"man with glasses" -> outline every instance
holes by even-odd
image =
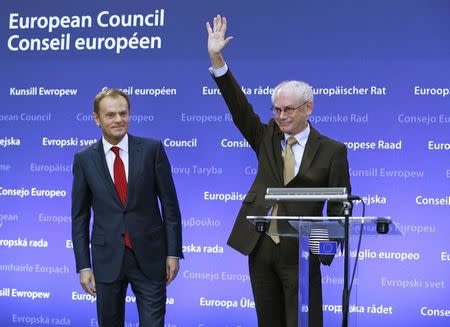
[[[267,123],[263,123],[255,112],[223,59],[222,51],[232,38],[225,36],[227,25],[225,17],[215,16],[212,26],[207,22],[208,40],[208,50],[212,66],[210,70],[232,115],[234,123],[257,154],[258,162],[258,171],[255,179],[244,200],[228,241],[229,245],[243,254],[249,256],[249,268],[259,327],[287,326],[298,327],[298,239],[293,238],[273,237],[256,232],[254,226],[245,217],[268,214],[264,198],[267,187],[347,187],[351,192],[348,168],[347,153],[345,145],[322,135],[309,124],[308,117],[313,111],[313,90],[307,83],[298,81],[284,81],[276,87],[272,96],[274,118]],[[333,256],[321,256],[310,253],[309,326],[323,326],[321,277],[320,264],[331,264]],[[324,202],[290,203],[280,203],[272,208],[272,214],[282,216],[322,216]],[[332,203],[327,206],[327,215],[341,215],[341,204]],[[272,223],[269,228],[276,232],[277,227]]]

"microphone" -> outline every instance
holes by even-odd
[[[329,240],[329,236],[328,229],[326,228],[312,228],[310,233],[309,242],[309,248],[312,253],[317,255],[318,254],[324,254],[319,250],[323,250],[320,246],[321,242],[328,242]],[[335,254],[333,253],[328,253],[331,254]]]

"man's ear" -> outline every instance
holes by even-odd
[[[100,122],[99,117],[96,112],[93,112],[93,117],[98,127],[99,125],[100,127]]]
[[[306,108],[306,112],[308,116],[312,114],[314,105],[313,101],[309,101],[308,103],[307,101]]]

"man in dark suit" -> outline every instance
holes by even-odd
[[[272,96],[274,118],[265,125],[253,110],[227,66],[222,55],[223,48],[231,41],[231,37],[225,38],[227,23],[225,17],[216,16],[212,26],[207,22],[208,40],[208,50],[212,65],[210,70],[232,115],[235,124],[256,153],[258,160],[258,170],[254,181],[243,202],[228,241],[229,245],[243,254],[249,256],[249,269],[259,326],[275,327],[298,327],[298,239],[279,237],[272,238],[265,234],[256,233],[254,226],[247,220],[247,216],[266,215],[268,211],[264,198],[267,187],[347,187],[350,193],[347,153],[345,145],[320,134],[307,120],[313,109],[313,95],[312,88],[304,82],[294,81],[283,82],[276,87]],[[309,325],[315,327],[323,325],[320,263],[330,265],[333,256],[321,256],[310,253]],[[276,210],[279,216],[322,216],[323,202],[278,203]],[[340,215],[342,207],[337,203],[329,203],[327,209],[328,215]]]
[[[86,149],[75,154],[73,169],[72,206],[72,238],[77,270],[80,274],[80,282],[85,291],[97,297],[97,310],[99,325],[106,327],[124,326],[125,300],[128,284],[130,284],[137,300],[140,326],[164,326],[164,321],[166,298],[166,287],[176,276],[179,269],[179,260],[182,256],[182,243],[181,220],[177,197],[171,173],[170,164],[160,141],[132,136],[127,133],[130,114],[130,104],[128,96],[120,90],[106,89],[98,94],[94,101],[94,120],[102,130],[103,138]],[[91,208],[93,212],[93,224],[91,238],[89,232],[91,216]],[[92,264],[91,266],[90,246],[92,253]]]

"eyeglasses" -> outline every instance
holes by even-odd
[[[282,112],[287,115],[289,115],[293,114],[294,111],[302,107],[311,100],[308,100],[304,102],[304,103],[297,107],[288,107],[284,108],[284,109],[273,106],[272,105],[271,110],[275,116],[280,116]]]

